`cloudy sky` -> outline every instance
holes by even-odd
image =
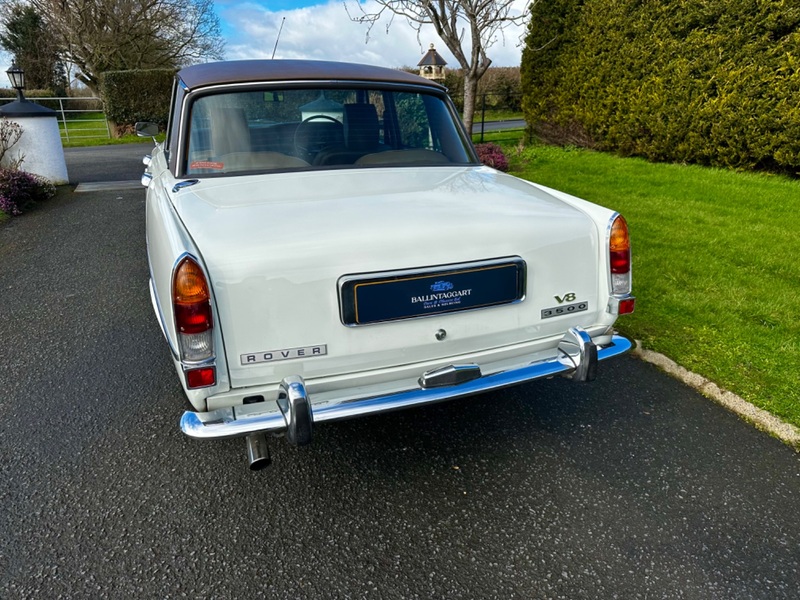
[[[219,15],[226,44],[226,59],[271,58],[281,23],[286,18],[274,58],[302,58],[356,62],[394,67],[415,66],[432,42],[451,67],[459,66],[431,27],[424,29],[418,42],[415,32],[404,19],[396,16],[386,32],[390,19],[385,15],[372,30],[367,43],[367,26],[351,22],[343,0],[265,0],[246,2],[230,0],[215,0],[216,11]],[[522,27],[510,26],[488,52],[494,66],[516,66],[520,65]],[[359,5],[355,0],[346,0],[350,15],[360,14]],[[362,5],[367,12],[375,5],[373,0],[366,0]],[[519,0],[519,11],[525,6],[525,1]]]
[[[275,55],[277,59],[298,58],[354,62],[391,67],[416,66],[432,42],[451,68],[458,68],[457,62],[429,25],[424,28],[418,42],[415,30],[402,18],[396,17],[392,20],[386,15],[374,26],[367,41],[368,26],[352,22],[345,8],[345,1],[351,15],[361,14],[357,0],[254,0],[247,2],[235,0],[215,0],[215,10],[219,16],[225,43],[225,59],[271,58],[282,19],[285,19]],[[487,51],[495,66],[519,66],[521,58],[521,38],[524,33],[524,27],[511,24]],[[11,66],[11,55],[0,51],[0,68],[4,72]],[[373,0],[363,0],[361,5],[367,13],[376,6]],[[524,10],[528,0],[516,0],[517,15]],[[0,87],[9,87],[8,81],[4,77]]]

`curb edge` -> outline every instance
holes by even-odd
[[[753,424],[759,429],[765,431],[789,445],[800,451],[800,428],[785,422],[768,412],[754,405],[729,391],[723,389],[714,383],[702,376],[686,369],[664,355],[643,348],[640,340],[635,340],[635,347],[632,351],[632,355],[658,367],[670,375]]]

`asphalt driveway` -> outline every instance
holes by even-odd
[[[127,181],[140,180],[144,167],[141,159],[153,149],[152,141],[139,144],[126,144],[105,146],[74,148],[68,148],[64,150],[65,159],[70,183],[74,184],[107,181]]]

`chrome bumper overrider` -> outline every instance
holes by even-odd
[[[558,356],[522,367],[482,376],[477,365],[453,365],[422,374],[419,388],[380,396],[311,404],[302,377],[294,376],[285,378],[280,387],[281,391],[277,402],[269,402],[264,412],[237,417],[236,407],[220,409],[204,413],[186,411],[181,418],[181,430],[190,437],[202,439],[217,439],[244,436],[259,432],[286,432],[290,442],[302,445],[310,442],[312,424],[345,419],[385,412],[467,396],[498,389],[533,380],[561,374],[578,381],[588,381],[594,379],[598,362],[624,353],[632,347],[630,340],[618,335],[612,336],[611,343],[598,348],[582,328],[574,327],[567,331],[558,346]],[[442,383],[436,382],[441,375]]]

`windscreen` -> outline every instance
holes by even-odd
[[[434,166],[475,163],[471,147],[457,125],[444,97],[415,90],[325,87],[271,88],[201,95],[191,103],[185,173],[190,176],[208,176],[282,170],[385,167],[390,166]]]

